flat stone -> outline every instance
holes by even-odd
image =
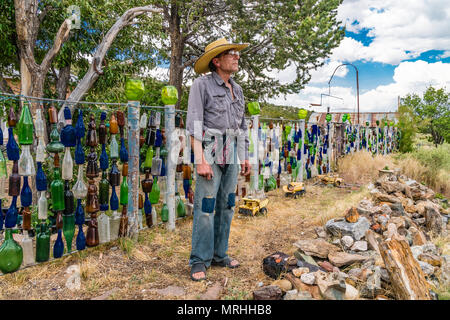
[[[176,286],[168,286],[168,287],[161,289],[155,289],[151,290],[152,292],[165,296],[172,296],[177,297],[185,295],[185,291],[182,287]]]
[[[297,264],[299,267],[299,261],[308,263],[309,265],[313,265],[318,267],[319,266],[316,262],[312,257],[301,252],[301,250],[296,250],[298,251],[294,252],[294,255],[297,259]]]
[[[296,268],[292,270],[292,274],[293,273],[295,277],[299,277],[303,274],[305,273],[309,273],[310,272],[309,268],[305,267],[300,267],[302,268]]]
[[[360,276],[362,272],[363,271],[359,268],[353,268],[349,270],[347,274],[348,274],[349,277],[355,279],[359,279]]]
[[[282,291],[280,287],[276,286],[265,286],[253,291],[253,299],[256,300],[281,300],[282,295]]]
[[[349,223],[345,221],[335,221],[335,219],[332,219],[327,222],[325,226],[328,232],[336,236],[343,236],[348,235],[357,240],[359,240],[364,237],[366,231],[369,229],[370,225],[368,219],[365,217],[361,217],[356,223]]]
[[[330,262],[326,261],[322,261],[324,262],[319,262],[319,266],[323,268],[324,269],[329,272],[333,272],[333,269],[334,267]]]
[[[401,203],[400,199],[394,196],[389,195],[378,192],[379,193],[374,193],[372,194],[375,200],[379,202],[384,202],[397,203]]]
[[[286,292],[292,289],[292,285],[290,281],[284,279],[273,281],[271,285],[280,287],[283,292]]]
[[[333,279],[332,274],[328,274],[321,272],[316,272],[316,282],[320,293],[323,298],[327,300],[344,300],[345,297],[346,285],[345,281],[341,281],[336,279]]]
[[[325,239],[317,238],[319,239],[299,240],[293,244],[302,250],[306,255],[310,255],[315,256],[321,258],[327,258],[328,254],[331,252],[339,251],[340,249],[324,240]]]
[[[315,277],[314,273],[303,273],[300,278],[302,282],[309,285],[313,285],[315,282]]]
[[[354,243],[354,239],[350,236],[347,235],[343,237],[342,236],[341,241],[342,245],[346,248],[350,248],[353,244]]]
[[[350,265],[357,262],[362,262],[367,260],[369,258],[364,256],[356,254],[352,254],[343,252],[336,252],[334,253],[330,253],[328,257],[328,260],[334,265],[338,267]]]
[[[368,248],[367,243],[368,242],[364,241],[359,240],[361,241],[356,241],[351,248],[352,251],[367,251]]]
[[[306,291],[302,291],[298,292],[295,288],[294,290],[287,291],[283,299],[286,300],[313,300],[313,299],[310,292]]]

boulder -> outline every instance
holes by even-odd
[[[324,240],[324,239],[319,238],[315,239],[299,240],[293,244],[302,250],[306,255],[310,255],[315,256],[321,258],[327,258],[328,254],[331,252],[339,251],[340,249]]]
[[[327,231],[336,236],[341,236],[348,235],[357,240],[359,240],[364,237],[366,231],[369,229],[370,225],[368,219],[362,216],[356,223],[349,223],[346,221],[336,221],[336,219],[332,219],[328,221],[325,225]]]
[[[359,215],[357,209],[354,207],[352,207],[346,212],[345,216],[345,220],[350,223],[356,223],[358,221],[359,217]]]
[[[405,185],[396,181],[395,182],[391,181],[382,181],[381,183],[380,181],[380,186],[379,188],[383,190],[387,193],[390,194],[398,192],[403,192],[405,188]]]
[[[400,199],[394,196],[389,195],[378,192],[379,193],[374,193],[373,196],[376,201],[381,202],[399,203],[401,203]]]
[[[362,255],[346,253],[347,252],[336,252],[328,254],[328,259],[333,265],[338,267],[350,265],[357,262],[361,262],[365,261],[369,258],[367,257]]]
[[[418,212],[421,216],[425,216],[426,211],[426,207],[428,207],[429,206],[434,208],[435,210],[440,211],[441,207],[437,204],[431,201],[427,200],[423,201],[420,201],[416,202],[415,206],[417,210],[417,214]]]
[[[426,237],[425,236],[422,231],[413,226],[411,226],[408,231],[411,233],[412,240],[413,244],[413,246],[421,246],[427,243]]]
[[[326,231],[324,227],[320,226],[321,227],[316,227],[315,230],[316,233],[319,238],[321,238],[325,239],[327,236],[327,235]]]
[[[405,211],[402,203],[392,203],[390,204],[391,214],[393,216],[403,216],[405,215]]]
[[[368,247],[368,245],[366,241],[356,241],[351,248],[352,251],[367,251]]]
[[[346,248],[350,248],[353,245],[354,241],[352,237],[347,235],[343,237],[342,236],[341,241],[342,245]]]
[[[362,287],[360,292],[362,297],[368,298],[372,299],[376,297],[376,296],[384,293],[384,291],[381,286],[381,271],[380,267],[375,267],[373,273],[368,276],[366,282]]]

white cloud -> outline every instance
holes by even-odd
[[[403,97],[410,93],[415,93],[421,96],[428,86],[433,86],[437,88],[445,87],[450,90],[450,64],[441,62],[429,63],[425,61],[420,60],[413,62],[403,62],[398,65],[394,71],[393,83],[386,85],[381,85],[373,89],[366,92],[360,92],[360,112],[391,111],[396,111],[398,103],[398,96]],[[351,87],[332,87],[331,95],[343,98],[343,103],[341,100],[324,96],[322,100],[322,106],[318,107],[313,107],[314,111],[324,112],[328,106],[334,111],[342,111],[345,107],[349,111],[356,111],[357,106],[355,89]],[[288,105],[298,107],[308,107],[310,103],[320,103],[320,94],[329,92],[327,87],[312,86],[308,86],[299,94],[288,95],[286,100],[284,97],[277,97],[268,101],[272,103],[282,105]]]
[[[417,57],[423,52],[430,50],[448,50],[450,46],[450,8],[448,0],[411,0],[407,1],[389,0],[344,0],[338,10],[338,19],[344,22],[348,31],[358,33],[364,28],[370,30],[368,35],[374,38],[369,46],[364,46],[361,42],[348,40],[343,41],[342,46],[335,50],[337,59],[352,61],[357,60],[358,57],[370,61],[393,64],[397,64],[405,59]]]

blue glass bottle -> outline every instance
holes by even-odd
[[[6,214],[4,226],[6,227],[4,228],[13,228],[16,226],[18,217],[17,202],[17,196],[13,196],[11,204]]]
[[[85,222],[85,214],[84,209],[81,202],[81,199],[77,199],[77,206],[75,212],[75,224],[79,225],[83,225]]]
[[[72,120],[70,109],[66,106],[64,109],[64,117],[66,121],[66,125],[64,127],[61,131],[60,136],[61,143],[66,147],[75,147],[76,143],[76,132],[75,128],[71,125],[71,118]]]
[[[77,250],[84,250],[86,247],[86,239],[83,231],[82,224],[79,224],[78,227],[78,232],[76,240],[76,246]]]
[[[75,160],[76,164],[80,165],[85,163],[85,155],[84,150],[81,144],[81,138],[77,138],[77,142],[75,150]]]
[[[124,138],[122,136],[121,138],[121,145],[119,153],[119,156],[122,163],[128,162],[128,152],[125,146]]]
[[[63,255],[64,249],[64,244],[62,240],[62,229],[59,229],[58,232],[57,238],[54,244],[53,251],[53,257],[55,258],[59,258]]]
[[[157,147],[161,147],[162,145],[162,135],[160,129],[157,129],[156,132],[156,136],[154,146]]]
[[[189,180],[190,179],[183,179],[183,188],[185,193],[185,197],[187,200],[188,196],[187,196],[189,189],[190,185]]]
[[[115,186],[112,186],[112,193],[110,199],[110,210],[114,211],[119,209],[119,200],[116,193]]]
[[[81,109],[79,109],[79,113],[77,121],[75,128],[76,133],[76,137],[79,139],[83,138],[85,135],[85,126],[83,120],[83,113]]]
[[[144,210],[144,212],[146,216],[150,214],[151,214],[152,208],[151,203],[148,197],[148,193],[145,193]]]
[[[21,201],[21,205],[24,207],[29,207],[32,203],[32,192],[30,186],[29,188],[28,180],[28,176],[24,176],[24,182],[22,190],[20,196]]]
[[[47,179],[45,174],[42,168],[42,164],[41,162],[37,162],[37,167],[38,167],[36,175],[36,189],[39,191],[46,191],[47,189]]]
[[[99,161],[100,161],[100,169],[104,171],[108,169],[108,156],[106,152],[105,144],[102,144],[102,150]]]
[[[7,150],[7,154],[8,160],[14,161],[19,160],[20,157],[19,152],[19,148],[14,138],[13,129],[14,128],[10,127],[8,129],[9,136],[8,137]]]

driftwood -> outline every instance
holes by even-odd
[[[380,252],[385,264],[386,269],[388,270],[393,290],[397,299],[402,300],[431,300],[432,298],[429,291],[429,286],[425,278],[425,276],[420,266],[413,256],[407,241],[391,240],[380,243],[379,246]]]

